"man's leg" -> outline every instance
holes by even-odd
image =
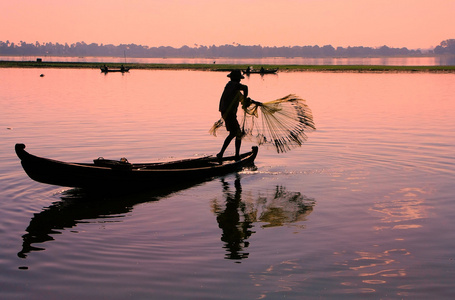
[[[240,155],[241,141],[242,141],[241,137],[236,137],[235,144],[235,152],[236,160],[239,160],[240,159]]]
[[[226,138],[224,142],[220,152],[217,155],[217,156],[220,160],[223,156],[225,151],[234,137],[235,137],[235,135],[231,133]],[[237,141],[236,142],[237,144]]]

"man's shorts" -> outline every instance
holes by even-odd
[[[238,122],[237,118],[235,114],[233,114],[225,116],[225,119],[224,119],[227,131],[228,131],[232,134],[236,134],[234,135],[239,136],[241,135],[241,131],[240,126]]]

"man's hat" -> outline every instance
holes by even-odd
[[[246,78],[242,75],[240,70],[234,70],[229,74],[226,76],[234,79],[242,79]]]

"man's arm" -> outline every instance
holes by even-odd
[[[240,89],[244,92],[243,93],[245,100],[248,96],[248,87],[246,85],[240,84],[240,88],[241,87]]]

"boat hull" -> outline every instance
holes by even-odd
[[[244,71],[242,72],[246,75],[253,74],[276,74],[278,70],[279,69],[266,69],[264,70],[250,70]]]
[[[221,165],[215,157],[209,157],[176,161],[167,163],[131,164],[130,168],[102,166],[93,164],[69,163],[35,156],[25,151],[25,145],[17,143],[15,149],[24,170],[31,179],[43,183],[60,186],[102,190],[148,189],[160,188],[168,186],[177,186],[194,182],[203,181],[213,177],[220,176],[241,170],[248,166],[252,166],[258,151],[257,147],[253,147],[252,151],[241,155],[240,160],[235,161],[233,157],[226,157]]]
[[[123,73],[125,72],[129,72],[130,68],[118,69],[106,69],[103,67],[100,68],[100,69],[102,73],[119,72]]]

